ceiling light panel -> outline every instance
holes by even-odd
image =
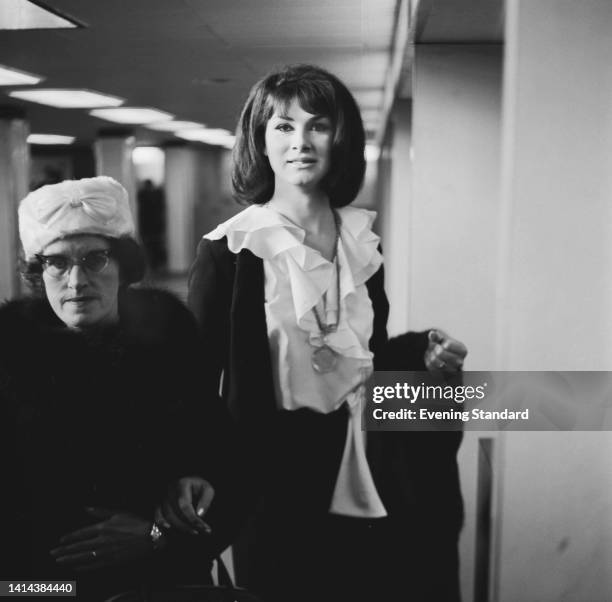
[[[132,159],[135,164],[140,165],[147,165],[153,162],[158,163],[163,163],[165,155],[163,150],[161,148],[153,146],[138,146],[132,152]]]
[[[176,132],[176,135],[181,138],[191,141],[197,141],[213,145],[223,146],[230,149],[233,145],[235,140],[235,136],[227,130],[221,129],[205,129],[184,130]]]
[[[380,149],[377,145],[371,144],[366,144],[365,149],[365,157],[367,161],[373,162],[378,160],[380,156]]]
[[[39,134],[31,133],[27,138],[27,143],[37,145],[68,145],[73,143],[76,137],[70,136],[50,134]]]
[[[158,131],[167,131],[171,132],[188,129],[196,129],[205,128],[204,124],[195,122],[187,121],[170,120],[166,120],[158,123],[153,123],[147,124],[147,128]]]
[[[189,129],[180,132],[180,136],[185,139],[190,140],[222,139],[232,135],[230,131],[223,129],[219,129],[199,128],[197,129]]]
[[[123,124],[140,125],[173,119],[173,115],[159,110],[145,107],[119,107],[121,108],[98,109],[90,111],[90,115],[109,121]]]
[[[73,22],[43,8],[27,0],[2,0],[0,3],[0,30],[54,29],[61,28],[75,28],[78,26]]]
[[[8,93],[11,97],[59,108],[85,108],[108,107],[116,107],[121,105],[125,102],[124,99],[87,90],[69,89],[33,89],[31,90],[21,90]]]
[[[43,77],[38,76],[8,67],[0,65],[0,86],[27,85],[33,85],[43,81]]]

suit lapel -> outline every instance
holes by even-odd
[[[272,370],[265,313],[264,276],[263,261],[247,250],[243,250],[237,255],[231,311],[230,354],[230,369],[231,379],[228,402],[233,414],[241,418],[247,418],[251,422],[265,421],[276,409]]]

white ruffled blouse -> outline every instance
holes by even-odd
[[[377,249],[380,238],[370,230],[376,214],[370,211],[348,207],[338,209],[341,225],[336,262],[329,262],[316,250],[303,244],[306,231],[267,206],[253,205],[217,227],[204,238],[215,240],[226,236],[229,250],[235,254],[246,248],[263,260],[265,277],[265,310],[278,408],[290,410],[306,407],[324,413],[333,412],[346,401],[350,411],[346,443],[329,512],[350,516],[367,517],[386,517],[386,511],[376,490],[366,457],[364,435],[360,427],[360,413],[365,381],[373,369],[372,353],[367,349],[373,326],[373,310],[365,283],[380,267],[383,259]],[[312,367],[312,352],[325,343],[339,355],[334,371],[319,374]],[[323,322],[336,324],[338,307],[336,265],[340,268],[340,320],[336,331],[327,335],[323,341],[313,308],[317,308]]]

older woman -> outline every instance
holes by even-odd
[[[195,401],[189,385],[198,346],[194,320],[183,304],[164,291],[130,288],[145,274],[142,253],[134,238],[134,226],[125,189],[113,179],[104,176],[46,186],[29,194],[19,206],[19,228],[25,256],[24,274],[34,290],[34,296],[8,302],[0,308],[0,413],[6,434],[2,438],[2,526],[0,571],[3,579],[77,579],[78,599],[97,600],[122,590],[147,584],[170,584],[178,580],[206,582],[211,555],[225,544],[227,522],[215,508],[223,504],[225,477],[212,459],[222,454],[223,415],[201,396]],[[180,497],[190,500],[188,512],[180,512],[179,531],[167,536],[153,519],[158,503],[171,518],[178,510],[174,501]],[[204,523],[201,518],[208,509],[216,490],[215,499]]]
[[[241,114],[234,151],[233,181],[236,197],[251,205],[203,238],[190,277],[190,304],[199,319],[208,346],[201,362],[223,385],[225,401],[242,426],[252,451],[245,459],[259,479],[252,529],[248,539],[248,585],[269,601],[412,600],[453,601],[458,599],[457,541],[463,515],[456,459],[461,433],[368,433],[366,442],[359,426],[359,395],[371,370],[430,370],[443,378],[460,370],[467,352],[465,345],[437,330],[408,334],[389,341],[386,330],[388,305],[383,286],[383,262],[378,237],[371,231],[375,213],[348,206],[357,195],[364,176],[364,130],[358,108],[348,89],[333,75],[315,66],[297,65],[271,73],[253,87]]]

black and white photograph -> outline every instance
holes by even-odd
[[[49,597],[86,602],[611,602],[612,591],[612,2],[605,0],[0,0],[0,598],[33,600]]]

